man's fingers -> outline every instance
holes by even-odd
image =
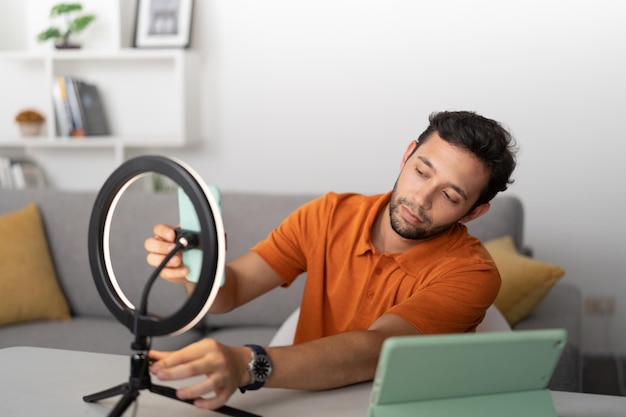
[[[231,362],[235,356],[231,351],[232,349],[220,344],[212,339],[204,339],[177,351],[171,352],[150,351],[149,357],[156,360],[149,370],[158,378],[164,380],[182,379],[204,375],[206,378],[184,387],[177,389],[177,397],[184,400],[194,399],[194,406],[205,409],[214,409],[224,405],[229,397],[237,388],[239,381],[233,373]]]
[[[202,370],[204,367],[194,361],[195,362],[191,362],[175,365],[159,366],[156,364],[152,368],[152,372],[161,380],[169,380],[182,379],[205,374]]]
[[[173,227],[169,225],[163,224],[158,224],[153,227],[153,232],[155,236],[161,239],[169,242],[173,242],[176,238],[176,234]]]
[[[167,352],[153,350],[150,350],[149,354],[149,358],[152,360],[157,361],[162,359],[171,353]]]
[[[195,399],[212,400],[217,396],[217,392],[223,390],[223,386],[218,381],[214,375],[208,375],[206,378],[192,385],[180,388],[177,391],[177,397],[181,399]]]
[[[216,373],[207,377],[207,379],[193,385],[177,390],[177,396],[181,399],[195,399],[194,406],[203,409],[215,409],[224,405],[230,396],[235,391],[236,387],[228,387],[223,377]]]
[[[149,253],[146,259],[148,263],[152,266],[159,266],[165,257],[165,256],[160,254],[154,253]],[[179,255],[175,255],[167,262],[166,267],[171,268],[176,268],[183,267],[182,259]]]
[[[194,406],[199,408],[204,409],[214,410],[225,405],[228,399],[234,390],[232,391],[224,389],[219,391],[212,397],[203,397],[199,398],[194,401]]]
[[[152,366],[151,371],[155,373],[159,379],[176,379],[185,378],[198,375],[212,373],[214,369],[214,364],[212,347],[215,343],[208,339],[194,343],[180,350],[165,355]]]
[[[155,236],[148,238],[144,241],[144,247],[147,251],[146,262],[151,266],[156,268],[160,266],[164,259],[170,252],[176,248],[174,241],[175,237],[175,231],[171,226],[163,224],[157,224],[153,230]],[[189,273],[189,269],[184,266],[182,262],[182,256],[180,252],[172,256],[160,273],[161,277],[173,283],[183,284],[187,282],[186,278]]]
[[[165,241],[157,237],[149,237],[144,242],[144,247],[148,252],[165,255],[175,249],[176,245],[171,242]]]

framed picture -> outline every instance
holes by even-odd
[[[133,46],[137,48],[187,48],[190,44],[192,15],[193,9],[193,0],[137,0],[137,4],[134,39]]]

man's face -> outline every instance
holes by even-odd
[[[390,204],[390,219],[393,230],[403,238],[413,240],[428,239],[446,230],[459,221],[468,221],[486,212],[488,205],[482,205],[470,211],[489,179],[489,173],[486,167],[470,152],[447,143],[435,132],[410,155],[416,145],[410,145],[404,156],[400,174],[393,189]]]

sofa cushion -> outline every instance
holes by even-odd
[[[297,308],[283,323],[273,336],[268,346],[287,346],[292,345],[296,330],[300,312],[300,308]],[[502,314],[495,305],[491,305],[487,310],[484,319],[476,328],[476,332],[499,332],[512,331],[511,327]]]
[[[287,346],[292,345],[295,335],[299,318],[300,312],[300,308],[297,308],[283,323],[277,331],[273,336],[270,342],[269,346]]]
[[[23,208],[0,216],[0,263],[2,270],[0,277],[0,326],[28,321],[51,319],[70,319],[69,306],[59,286],[49,251],[46,237],[42,224],[40,213],[36,204],[32,203]]]
[[[246,344],[256,344],[264,346],[268,345],[277,331],[277,327],[273,326],[266,326],[254,325],[252,326],[241,326],[225,328],[210,332],[207,336],[212,338],[221,343],[232,346],[240,346]]]
[[[111,316],[99,296],[92,278],[87,247],[87,234],[90,215],[94,202],[96,193],[91,192],[63,191],[52,189],[1,189],[0,211],[9,211],[18,209],[31,202],[35,202],[40,210],[46,236],[51,243],[49,248],[59,282],[69,304],[73,316],[86,314],[90,315]]]
[[[524,227],[524,212],[522,203],[520,199],[512,195],[502,194],[493,199],[490,203],[490,208],[488,212],[478,218],[467,223],[468,230],[472,235],[485,242],[505,236],[511,236],[518,250],[521,252],[525,250],[523,233]]]
[[[135,338],[128,329],[116,321],[109,318],[95,317],[76,317],[71,320],[63,321],[30,322],[17,325],[7,326],[0,328],[0,348],[15,346],[30,346],[83,351],[126,355],[131,352],[131,344]],[[155,337],[152,341],[152,348],[159,350],[175,350],[201,339],[203,335],[200,331],[193,329],[182,334],[174,336]]]
[[[495,305],[491,305],[487,310],[484,318],[482,322],[476,327],[476,332],[499,332],[512,331],[511,327],[505,317]]]
[[[526,256],[519,254],[513,240],[509,235],[485,243],[486,248],[492,256],[501,275],[502,283],[500,291],[494,303],[512,326],[528,315],[546,295],[559,278],[564,275],[564,270],[555,265],[538,261]]]

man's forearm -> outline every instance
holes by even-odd
[[[224,269],[225,277],[225,283],[219,291],[216,299],[210,309],[210,313],[226,313],[279,286],[285,283],[282,279],[260,256],[253,252],[249,252],[235,260],[226,264]]]
[[[237,289],[236,285],[232,285],[235,279],[232,270],[227,264],[224,270],[225,278],[224,285],[220,289],[215,300],[209,309],[209,313],[220,314],[228,312],[235,308],[236,293]]]
[[[267,352],[273,364],[272,374],[267,381],[267,386],[296,389],[314,390],[329,389],[369,380],[374,377],[382,344],[386,338],[399,335],[415,335],[420,333],[413,325],[401,318],[392,314],[384,314],[372,324],[368,330],[347,332],[292,346],[267,348]],[[251,357],[250,346],[230,347],[211,339],[205,339],[173,352],[163,352],[151,351],[149,356],[156,361],[150,369],[160,380],[170,380],[188,378],[205,374],[206,379],[178,389],[177,396],[182,399],[195,399],[194,404],[201,408],[215,408],[224,404],[237,387],[245,387],[252,382],[247,367]],[[216,393],[215,398],[200,398],[210,392]]]
[[[273,387],[312,390],[317,390],[334,388],[373,379],[383,341],[390,335],[383,332],[374,330],[349,332],[297,345],[282,347],[271,347],[266,350],[273,362],[273,372],[266,386]]]

